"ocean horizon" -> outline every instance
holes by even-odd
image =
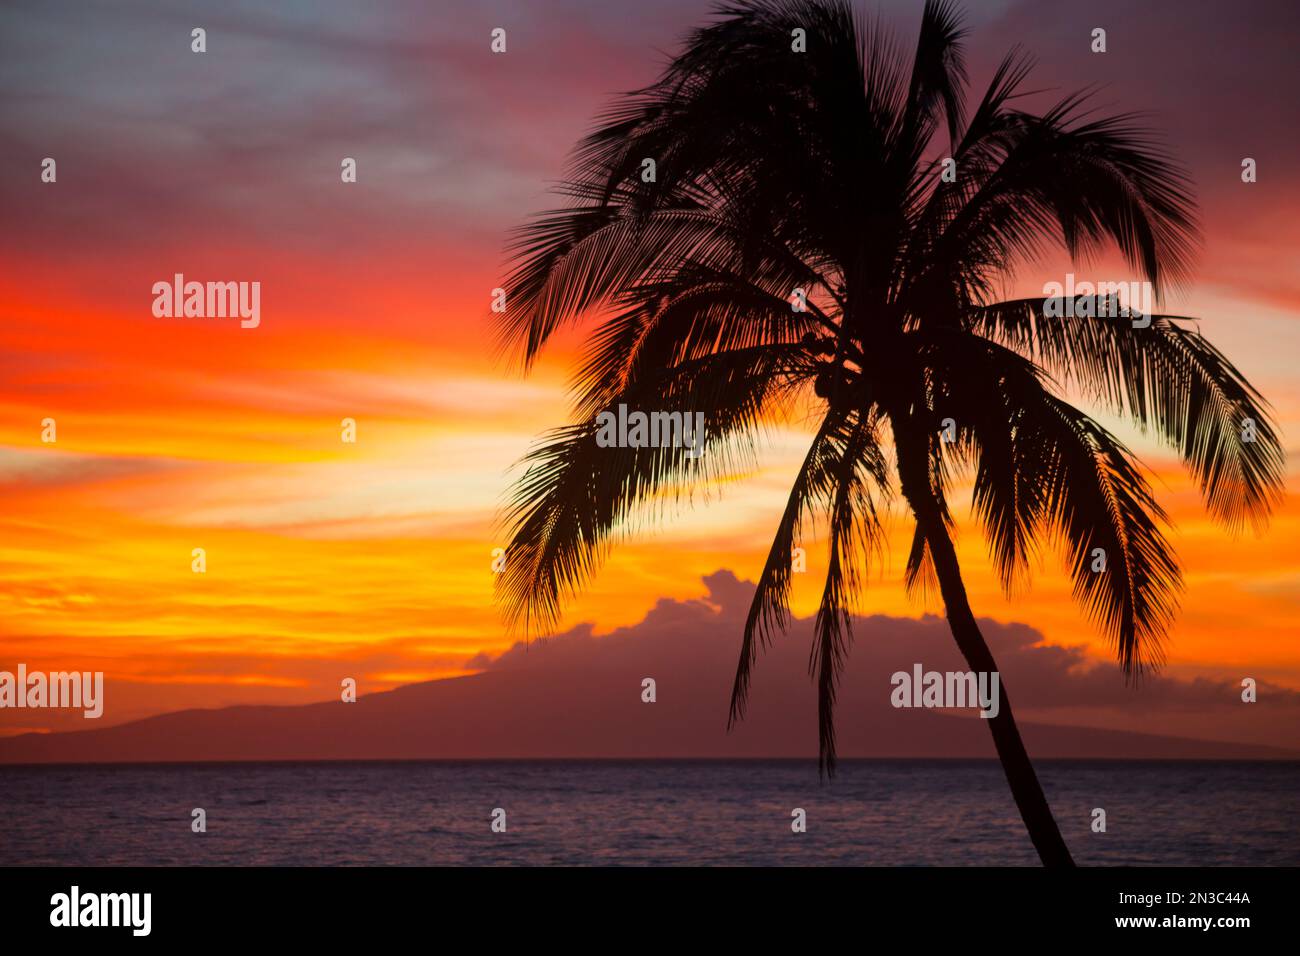
[[[831,780],[819,779],[815,760],[803,759],[610,759],[553,759],[21,765],[0,766],[6,813],[0,816],[0,865],[111,866],[560,865],[1033,866],[1039,863],[996,759],[847,759]],[[1035,764],[1065,839],[1081,866],[1300,866],[1300,761],[1114,760],[1044,759]],[[191,831],[194,809],[204,810],[207,832]],[[1106,832],[1093,832],[1097,809],[1105,810]],[[498,810],[504,811],[504,833],[491,829]],[[807,831],[793,832],[801,809]]]

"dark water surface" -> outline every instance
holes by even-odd
[[[793,761],[546,761],[271,763],[123,766],[0,767],[0,865],[288,865],[390,864],[1019,865],[1037,862],[997,763],[985,761],[846,760],[832,783],[819,783],[815,762]],[[1159,865],[1300,865],[1300,763],[1039,761],[1040,776],[1069,845],[1080,864]],[[191,833],[191,811],[200,806],[207,812],[207,833]],[[791,832],[792,809],[807,811],[807,833]],[[1107,813],[1107,833],[1090,832],[1094,807]],[[490,831],[493,809],[506,810],[506,833]]]

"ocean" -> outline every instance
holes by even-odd
[[[830,783],[819,780],[815,763],[804,760],[592,761],[523,760],[0,767],[0,865],[725,865],[897,866],[902,865],[1036,865],[1036,859],[998,764],[992,761],[846,760]],[[1300,866],[1300,762],[1155,762],[1044,760],[1035,765],[1076,862],[1087,865]],[[191,832],[193,809],[206,811],[206,833]],[[1106,833],[1093,832],[1094,808],[1105,810]],[[806,811],[806,832],[792,832],[795,809]],[[492,832],[496,809],[504,810],[505,832]]]

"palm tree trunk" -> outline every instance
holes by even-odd
[[[903,440],[895,429],[902,489],[925,536],[939,583],[951,632],[967,664],[973,671],[989,673],[997,670],[996,662],[980,630],[968,600],[955,550],[929,482],[924,443],[920,445],[922,470],[918,471],[916,458],[905,453]],[[1024,823],[1043,864],[1048,867],[1073,867],[1074,862],[1057,825],[1017,728],[1004,681],[998,680],[999,698],[997,715],[987,719],[997,752]]]

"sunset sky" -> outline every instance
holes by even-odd
[[[516,462],[540,432],[567,421],[566,384],[581,336],[566,336],[527,378],[494,352],[489,301],[504,276],[503,244],[510,228],[549,205],[567,153],[612,94],[651,82],[682,34],[709,14],[699,1],[300,3],[269,11],[261,3],[81,3],[27,0],[0,9],[0,655],[0,668],[105,670],[111,695],[102,725],[181,707],[326,700],[351,676],[363,692],[472,671],[472,658],[513,644],[493,600],[492,549],[506,544],[496,519]],[[1300,11],[1290,0],[1248,5],[1104,0],[1082,14],[1063,1],[969,2],[971,95],[981,94],[998,59],[1017,41],[1039,58],[1030,88],[1053,91],[1029,105],[1090,85],[1107,111],[1146,110],[1196,184],[1205,236],[1195,283],[1166,307],[1193,316],[1273,405],[1288,454],[1288,497],[1264,534],[1232,538],[1206,518],[1195,489],[1170,453],[1131,435],[1171,516],[1187,587],[1167,652],[1175,676],[1256,677],[1300,691],[1300,503],[1295,450],[1300,428],[1300,267],[1300,85],[1293,47]],[[702,577],[720,568],[756,577],[810,433],[798,420],[773,422],[761,471],[719,489],[718,499],[622,545],[565,618],[604,631],[638,622],[659,599],[703,596]],[[1025,593],[1003,597],[965,501],[958,510],[962,564],[977,614],[1031,625],[1056,644],[1107,650],[1073,602],[1061,560],[1049,552]],[[242,330],[237,319],[154,318],[151,287],[178,272],[190,279],[261,282],[261,326]],[[910,617],[942,609],[909,600],[899,583],[911,524],[898,515],[888,562],[873,574],[861,611]],[[1057,257],[1021,267],[1009,293],[1040,294],[1044,282],[1115,275],[1106,263],[1071,265]],[[815,540],[795,597],[799,614],[814,612],[825,559]],[[921,3],[870,4],[911,46]],[[52,712],[4,711],[0,734],[69,725]],[[357,159],[358,183],[340,183],[341,158]],[[1089,52],[1092,28],[1107,29],[1108,53]],[[490,52],[489,32],[507,28],[508,53]],[[191,53],[191,28],[206,28],[208,53]],[[1258,160],[1258,183],[1241,182],[1242,158]],[[57,183],[40,182],[42,158],[57,159]],[[191,573],[191,549],[206,549],[207,574]],[[357,420],[357,443],[341,442],[341,419]],[[57,421],[57,442],[41,442],[44,418]]]

